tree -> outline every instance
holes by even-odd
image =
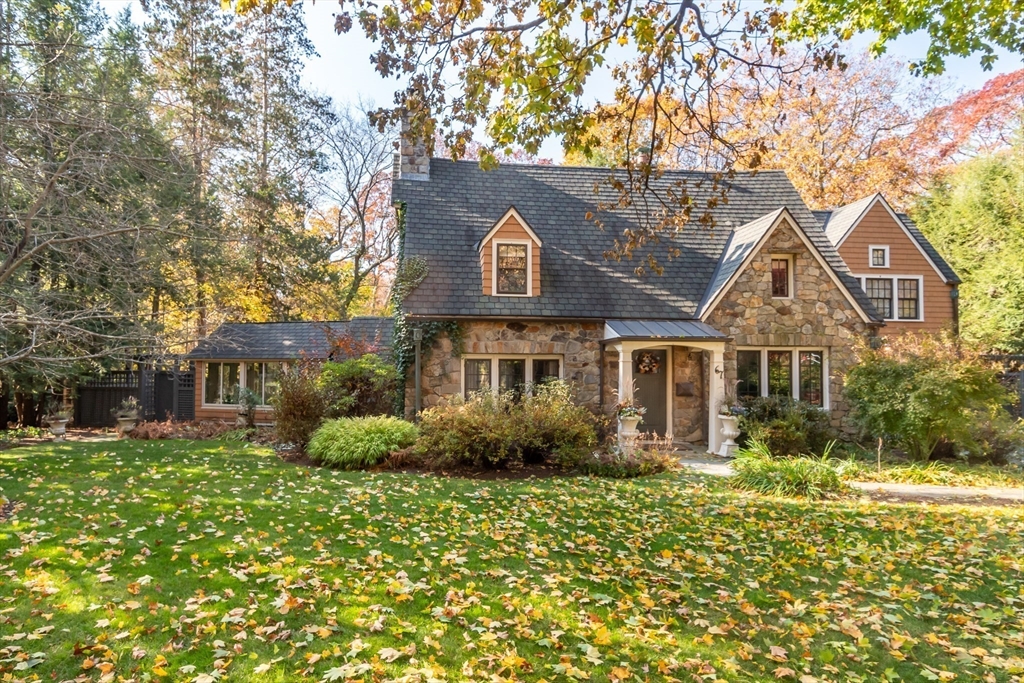
[[[6,35],[0,75],[0,254],[0,371],[3,383],[14,387],[23,423],[33,423],[38,416],[33,396],[47,385],[68,379],[87,367],[118,362],[152,352],[157,336],[138,315],[140,301],[147,293],[147,278],[137,275],[149,265],[154,241],[176,228],[177,216],[170,198],[180,167],[147,115],[148,100],[138,42],[127,13],[103,36],[106,19],[89,0],[21,0],[4,6]]]
[[[1024,126],[1021,126],[1014,147],[964,162],[940,179],[922,199],[913,214],[921,229],[963,279],[960,289],[960,326],[963,337],[1002,351],[1024,353],[1024,236]]]
[[[394,136],[389,128],[381,129],[371,123],[367,112],[361,108],[346,107],[335,112],[325,137],[325,149],[329,156],[329,173],[325,179],[324,195],[330,204],[316,218],[323,226],[333,226],[332,243],[333,258],[343,266],[343,276],[337,310],[341,318],[348,317],[352,305],[366,294],[366,285],[388,278],[396,253],[398,226],[390,199],[390,177],[393,155],[392,144]],[[374,297],[375,303],[381,304],[381,297]]]

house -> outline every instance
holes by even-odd
[[[424,351],[419,400],[409,377],[406,414],[482,389],[514,390],[555,377],[574,383],[580,403],[610,415],[617,401],[632,396],[648,409],[640,429],[718,450],[720,437],[719,407],[733,387],[740,396],[786,395],[829,410],[835,427],[848,427],[841,377],[855,361],[854,340],[875,336],[890,325],[940,326],[951,322],[955,308],[941,308],[937,285],[955,291],[956,277],[906,218],[897,216],[895,226],[884,224],[892,212],[878,196],[818,217],[808,209],[782,171],[735,175],[729,182],[728,200],[713,207],[714,227],[693,223],[653,245],[664,269],[661,275],[636,276],[636,261],[606,259],[613,238],[636,226],[635,208],[600,209],[618,198],[608,186],[609,169],[507,164],[487,172],[474,163],[428,158],[423,146],[404,140],[394,162],[393,197],[405,221],[404,258],[421,260],[426,275],[401,303],[409,322],[459,320],[462,346],[443,338]],[[706,206],[713,193],[711,177],[697,172],[667,172],[651,182],[664,193],[682,182],[699,207]],[[898,311],[910,311],[905,280],[918,277],[918,317],[899,319]],[[876,270],[866,262],[869,246],[885,246],[888,268]],[[885,277],[892,283],[891,309],[881,305],[884,292],[873,281]],[[597,227],[588,213],[600,214],[604,232]]]
[[[829,239],[862,287],[885,324],[882,334],[900,334],[910,331],[938,332],[952,325],[955,331],[958,324],[958,292],[959,278],[905,213],[896,213],[881,194],[874,194],[845,206],[829,211],[814,212]]]
[[[255,392],[261,399],[256,418],[262,424],[273,420],[271,400],[277,390],[280,372],[290,362],[306,358],[319,359],[333,358],[336,349],[354,345],[360,348],[386,352],[391,347],[393,319],[367,316],[344,321],[308,322],[226,323],[200,342],[185,358],[195,364],[196,389],[195,394],[195,420],[235,420],[239,387],[245,387]]]

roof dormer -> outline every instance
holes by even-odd
[[[542,241],[514,207],[510,207],[477,245],[481,264],[483,294],[490,296],[531,297],[540,295],[540,251]]]

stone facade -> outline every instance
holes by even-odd
[[[603,323],[492,321],[462,322],[463,350],[465,354],[526,355],[556,355],[561,357],[563,377],[575,386],[579,403],[596,412],[599,408],[599,369],[600,341],[603,336]],[[451,340],[443,337],[432,349],[422,369],[422,405],[424,409],[441,404],[462,391],[462,358],[454,352]],[[414,379],[410,376],[407,386],[407,413],[411,412],[415,399]]]
[[[783,222],[774,232],[763,247],[708,318],[707,323],[734,339],[727,344],[724,359],[727,387],[733,386],[736,379],[736,350],[737,346],[823,348],[828,352],[830,402],[834,426],[846,430],[852,429],[846,418],[848,409],[843,397],[842,376],[855,362],[853,346],[856,337],[866,337],[873,334],[873,328],[864,322],[841,288],[834,283],[791,226]],[[793,297],[788,299],[773,299],[771,295],[771,257],[775,254],[787,254],[793,257]]]
[[[708,421],[705,373],[708,365],[703,351],[684,347],[675,347],[672,351],[673,364],[672,385],[673,433],[674,437],[691,443],[705,441]]]

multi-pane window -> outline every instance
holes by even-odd
[[[774,396],[792,396],[792,351],[770,351],[767,354],[768,380],[768,394]]]
[[[467,359],[465,362],[465,395],[467,399],[472,394],[479,391],[489,389],[491,381],[491,359]]]
[[[919,317],[919,281],[916,279],[898,279],[897,284],[898,314],[900,319],[909,320],[917,320]]]
[[[761,352],[754,350],[738,350],[737,355],[737,381],[736,393],[739,398],[757,397],[761,395],[761,382],[760,378],[761,368]]]
[[[205,364],[204,391],[204,403],[209,404],[237,404],[240,381],[240,362],[214,362]]]
[[[281,364],[275,363],[255,362],[257,363],[246,363],[244,368],[245,382],[246,387],[255,393],[260,399],[260,405],[269,405],[272,398],[278,393],[280,386],[280,380]]]
[[[892,319],[892,304],[893,284],[891,278],[865,278],[865,292],[878,313],[885,319]]]
[[[772,297],[777,298],[788,298],[790,295],[790,273],[789,275],[790,262],[788,258],[771,258],[771,265],[772,287]]]
[[[498,363],[498,387],[501,392],[511,392],[515,398],[521,396],[526,384],[526,361],[523,359],[500,359]]]
[[[497,244],[497,293],[502,294],[528,294],[528,271],[527,264],[528,248],[526,244]]]
[[[823,354],[819,351],[799,351],[799,400],[818,406],[823,406]]]
[[[879,267],[883,268],[888,267],[888,250],[884,247],[871,247],[871,267]]]

